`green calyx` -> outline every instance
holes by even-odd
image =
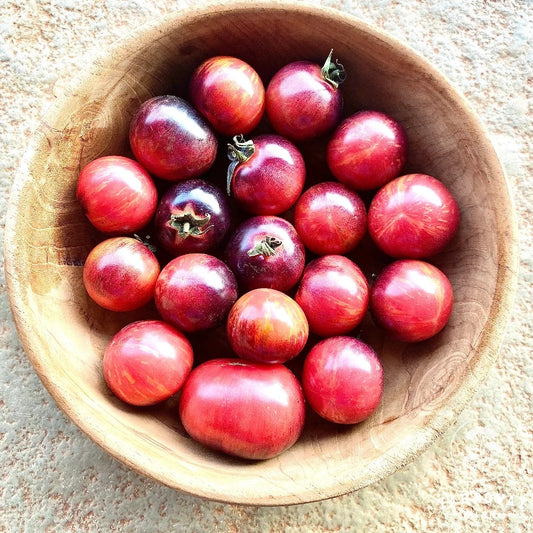
[[[338,88],[340,84],[344,82],[346,78],[346,74],[343,65],[338,62],[338,60],[334,62],[332,60],[333,50],[332,48],[321,70],[321,75],[324,80],[332,85],[336,88]]]

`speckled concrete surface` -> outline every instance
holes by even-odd
[[[315,0],[315,4],[327,5],[353,14],[404,41],[437,66],[461,90],[484,123],[506,169],[515,198],[521,235],[521,276],[513,315],[499,358],[487,380],[452,429],[417,460],[388,479],[352,494],[319,503],[277,508],[245,507],[208,502],[179,493],[139,476],[105,454],[64,417],[41,384],[21,348],[8,308],[4,278],[0,279],[0,532],[146,532],[191,531],[195,532],[300,531],[533,531],[533,506],[529,491],[533,480],[533,351],[531,330],[533,266],[532,239],[533,174],[531,97],[533,82],[533,5],[530,0],[503,0],[367,1]],[[88,63],[88,58],[148,19],[194,3],[181,0],[27,0],[21,1],[0,0],[0,211],[3,226],[10,185],[28,139],[46,108]]]

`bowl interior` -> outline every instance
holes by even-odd
[[[43,123],[14,186],[6,237],[6,271],[13,311],[24,347],[42,380],[61,408],[96,442],[127,465],[170,486],[205,497],[226,501],[267,505],[313,501],[355,490],[388,475],[417,455],[452,421],[483,377],[494,358],[508,310],[515,269],[513,216],[504,176],[488,140],[463,101],[435,70],[405,47],[352,18],[330,10],[276,4],[256,7],[235,5],[172,15],[149,25],[121,43],[96,64],[89,77]],[[394,342],[381,335],[367,318],[362,335],[378,352],[385,368],[385,388],[381,406],[370,419],[354,427],[341,427],[322,421],[310,412],[302,439],[280,457],[264,462],[239,461],[207,450],[187,437],[177,418],[175,398],[157,408],[131,409],[113,397],[102,379],[101,362],[104,348],[111,335],[131,319],[154,314],[150,306],[139,313],[110,313],[89,300],[82,285],[82,265],[89,250],[102,237],[91,228],[74,197],[78,171],[93,158],[110,154],[130,155],[127,134],[131,117],[141,103],[153,95],[173,93],[187,98],[187,81],[193,69],[205,58],[219,54],[239,56],[255,67],[266,83],[279,67],[294,60],[307,59],[322,63],[332,47],[348,73],[344,86],[345,116],[364,108],[384,110],[402,123],[408,134],[410,150],[406,171],[424,172],[440,178],[458,199],[462,216],[460,230],[448,249],[432,261],[451,278],[456,304],[448,326],[435,338],[412,346]],[[309,173],[309,181],[329,179],[323,141],[302,146]],[[381,260],[366,242],[352,256],[370,274]],[[224,356],[224,332],[216,331],[213,344],[198,338],[198,352]],[[224,181],[225,167],[212,170],[211,179]]]

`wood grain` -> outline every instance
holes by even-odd
[[[88,436],[123,463],[169,486],[214,500],[264,505],[290,504],[318,500],[352,491],[383,478],[413,459],[450,425],[486,375],[497,354],[508,317],[517,277],[517,248],[516,225],[505,177],[485,132],[464,101],[439,73],[406,47],[362,23],[332,10],[277,3],[222,4],[215,8],[172,14],[143,28],[100,58],[75,92],[60,102],[36,133],[13,187],[5,239],[5,268],[12,309],[22,343],[40,378],[60,407]],[[160,408],[131,409],[113,397],[104,384],[101,372],[102,351],[111,335],[133,318],[154,315],[150,306],[136,313],[112,314],[91,303],[81,284],[81,267],[89,250],[101,238],[89,225],[74,197],[78,171],[93,158],[110,154],[129,154],[127,135],[130,119],[141,102],[153,95],[171,93],[186,97],[187,81],[193,69],[205,58],[219,54],[235,55],[251,63],[266,82],[285,63],[304,58],[321,63],[332,47],[349,75],[343,87],[346,115],[365,107],[390,113],[406,127],[411,152],[406,170],[431,174],[442,180],[456,197],[461,209],[461,228],[449,248],[433,261],[451,278],[456,302],[448,328],[435,338],[412,346],[392,342],[375,329],[370,319],[364,320],[363,335],[379,353],[385,368],[385,390],[381,407],[368,421],[353,427],[336,427],[310,413],[301,441],[280,457],[264,462],[243,462],[214,453],[191,441],[180,426],[173,398]],[[309,183],[329,178],[322,143],[311,143],[302,148],[310,170]],[[354,259],[368,270],[377,269],[383,261],[368,242],[354,253]]]

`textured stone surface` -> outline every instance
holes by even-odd
[[[528,0],[356,1],[318,0],[313,3],[327,5],[355,15],[401,39],[432,62],[457,86],[483,121],[507,171],[514,196],[521,235],[521,275],[514,311],[499,359],[480,390],[449,432],[414,462],[386,480],[349,495],[322,502],[289,507],[267,508],[234,506],[204,501],[169,489],[133,473],[99,449],[60,412],[37,378],[21,347],[10,315],[3,276],[0,281],[0,532],[171,531],[267,531],[278,532],[321,531],[533,531],[533,505],[529,492],[533,479],[533,343],[531,334],[533,265],[532,240],[533,177],[531,96],[533,84],[533,4]],[[195,4],[191,1],[151,0],[26,0],[22,3],[0,0],[0,211],[2,229],[10,185],[28,139],[47,106],[57,98],[90,61],[90,57],[150,18]]]

